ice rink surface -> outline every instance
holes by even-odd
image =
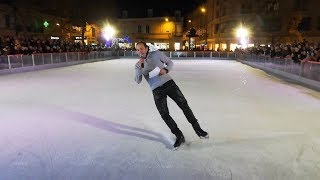
[[[292,84],[235,61],[201,60],[174,60],[174,69],[170,73],[184,94],[203,129],[209,132],[211,139],[203,140],[199,139],[177,105],[170,99],[168,100],[170,112],[185,136],[187,143],[175,152],[171,148],[175,138],[161,118],[154,104],[152,93],[145,80],[139,85],[134,82],[134,66],[136,59],[120,59],[73,66],[69,67],[0,76],[0,180],[37,180],[81,180],[95,179],[112,180],[181,180],[257,180],[299,180],[320,180],[320,93],[300,86]]]

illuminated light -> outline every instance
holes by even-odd
[[[104,29],[103,27],[102,33],[103,31],[103,36],[108,42],[112,37],[113,39],[113,37],[115,34],[115,29],[109,25],[107,25]]]
[[[236,36],[239,40],[238,41],[242,48],[246,48],[248,47],[249,39],[249,30],[246,28],[242,27],[242,24],[236,31]]]
[[[247,37],[248,35],[248,30],[242,27],[240,27],[237,31],[237,37]]]
[[[43,27],[48,27],[49,25],[50,24],[46,21],[44,21],[43,25],[45,26]]]
[[[179,42],[175,42],[174,47],[176,51],[179,50],[180,50],[180,43]]]

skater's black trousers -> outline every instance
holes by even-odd
[[[158,110],[162,118],[170,129],[173,134],[177,134],[177,133],[181,132],[177,126],[177,125],[173,119],[170,115],[169,110],[167,104],[167,96],[169,96],[182,110],[187,119],[192,125],[197,123],[197,120],[194,115],[187,102],[187,101],[177,85],[175,83],[172,79],[161,86],[153,90],[153,94],[155,103]]]

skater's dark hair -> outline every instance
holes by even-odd
[[[138,41],[136,45],[143,44],[145,48],[148,48],[149,50],[149,46],[143,41],[139,41],[139,43]]]

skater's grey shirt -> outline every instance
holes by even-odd
[[[166,73],[171,71],[173,68],[173,62],[165,55],[160,51],[154,48],[150,48],[148,53],[144,60],[144,66],[142,69],[141,64],[142,63],[137,62],[135,66],[135,81],[139,84],[142,80],[142,76],[144,76],[151,88],[151,90],[153,90],[167,82],[172,79],[170,75]],[[166,71],[168,71],[164,74],[149,78],[149,73],[150,72],[156,68],[157,67]]]

